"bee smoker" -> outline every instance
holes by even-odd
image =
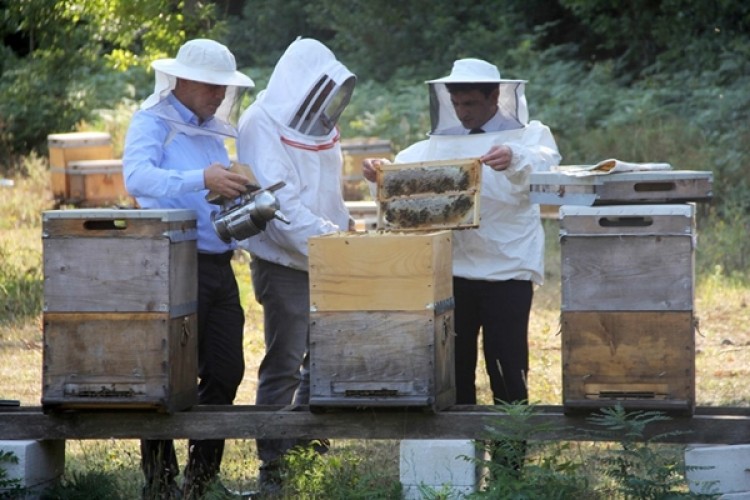
[[[222,206],[221,211],[212,216],[212,223],[217,234],[223,241],[228,243],[232,239],[243,240],[259,233],[264,230],[268,221],[276,219],[286,224],[291,223],[280,210],[280,204],[273,192],[285,186],[285,182],[280,182],[266,188],[250,190],[236,199],[227,201],[222,197],[210,202],[215,203],[219,202]]]

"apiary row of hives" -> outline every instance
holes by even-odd
[[[44,286],[44,357],[42,403],[45,408],[150,408],[175,412],[195,404],[197,369],[197,284],[196,223],[193,212],[181,210],[89,209],[47,211],[43,218]],[[452,232],[421,223],[413,232],[385,230],[333,234],[310,239],[312,403],[319,406],[422,406],[439,410],[455,402],[453,358]],[[448,174],[469,175],[472,185],[458,184],[438,195],[466,188],[478,199],[478,174],[467,169],[480,167],[474,162],[439,166]],[[473,201],[459,219],[473,222],[478,203]],[[390,190],[396,189],[394,168],[385,175]],[[390,194],[389,199],[407,199],[415,190]],[[415,189],[422,200],[429,198],[428,191]],[[422,164],[404,167],[423,170],[430,166]],[[434,188],[433,177],[428,177],[427,189]]]

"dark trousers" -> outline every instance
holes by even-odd
[[[241,306],[238,287],[230,262],[232,253],[219,256],[198,254],[198,369],[199,373],[198,404],[223,405],[232,404],[244,374],[243,336],[244,322],[244,312]],[[173,441],[169,440],[142,440],[141,445],[141,461],[147,484],[152,485],[156,482],[167,485],[173,482],[179,471]],[[185,473],[186,479],[195,483],[204,483],[213,479],[219,472],[225,440],[190,440],[188,462]]]
[[[257,302],[262,305],[264,313],[265,354],[259,368],[256,405],[276,405],[305,404],[309,402],[310,388],[309,365],[309,314],[310,306],[308,273],[280,265],[254,257],[250,264],[253,286]],[[288,450],[302,442],[296,439],[257,439],[257,448],[262,467],[273,468]]]
[[[493,402],[528,402],[527,380],[528,366],[528,326],[533,295],[533,282],[520,280],[496,281],[472,280],[456,277],[453,281],[454,286],[456,339],[455,344],[456,388],[457,404],[476,405],[476,393],[475,376],[478,352],[478,336],[481,328],[484,357],[493,395]]]

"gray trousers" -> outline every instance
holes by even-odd
[[[256,405],[269,405],[308,404],[310,395],[309,366],[309,273],[279,265],[253,257],[250,266],[255,298],[264,310],[264,323],[265,354],[259,368]],[[258,456],[265,467],[274,467],[286,451],[300,443],[297,439],[257,439]]]

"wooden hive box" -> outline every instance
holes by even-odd
[[[188,408],[197,402],[197,266],[195,214],[187,210],[132,210],[87,209],[46,211],[43,215],[44,319],[43,383],[42,402],[44,408],[149,408],[170,412]]]
[[[344,199],[348,201],[361,201],[369,197],[369,189],[362,173],[362,163],[365,158],[385,158],[392,161],[393,155],[392,146],[389,140],[374,138],[352,138],[341,140],[341,148],[344,162],[342,176]]]
[[[415,406],[438,410],[455,403],[455,395],[451,231],[436,231],[417,234],[372,232],[368,233],[343,233],[312,238],[309,242],[311,309],[310,338],[311,370],[311,407],[378,406]]]
[[[677,205],[647,205],[590,207],[562,206],[560,212],[560,229],[562,289],[562,311],[645,311],[649,310],[692,311],[694,302],[694,255],[695,225],[694,206],[690,204]]]
[[[69,196],[67,201],[81,207],[104,207],[117,205],[121,203],[133,204],[125,188],[123,176],[121,159],[106,159],[102,160],[80,160],[70,162],[68,166]]]
[[[693,204],[680,205],[645,205],[590,207],[562,206],[560,212],[562,275],[562,318],[563,398],[566,411],[597,408],[618,403],[629,409],[654,409],[692,414],[695,406],[694,257],[695,222]]]
[[[82,160],[91,160],[112,159],[114,155],[112,140],[110,134],[105,132],[75,132],[71,133],[48,134],[48,142],[51,190],[54,198],[59,201],[66,202],[71,198],[70,183],[70,174],[68,167],[70,162]]]
[[[661,410],[674,413],[693,414],[695,407],[695,360],[694,317],[691,311],[657,311],[629,312],[577,311],[563,313],[561,322],[563,379],[563,405],[566,412],[581,410],[594,410],[619,403],[627,409]]]
[[[308,242],[311,304],[311,311],[318,312],[375,310],[398,311],[405,310],[422,311],[435,308],[435,304],[452,297],[452,236],[450,231],[437,231],[422,233],[412,233],[370,231],[365,233],[338,233],[311,238]]]
[[[377,203],[378,213],[377,228],[389,230],[414,231],[428,230],[474,228],[479,227],[481,173],[483,164],[477,159],[457,159],[452,160],[406,163],[385,164],[377,167]]]

